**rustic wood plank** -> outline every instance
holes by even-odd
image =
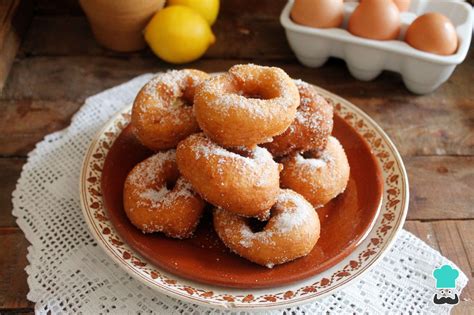
[[[222,0],[221,3],[221,12],[222,16],[226,18],[229,16],[258,17],[278,17],[286,4],[288,0],[249,0],[245,1],[237,0]]]
[[[409,220],[405,222],[404,229],[412,233],[418,237],[426,243],[431,247],[439,251],[439,245],[435,236],[436,231],[433,228],[432,224],[424,222],[413,220]]]
[[[384,73],[373,82],[358,82],[350,76],[342,60],[330,60],[324,67],[317,69],[304,68],[297,64],[288,47],[278,17],[286,0],[255,0],[251,1],[227,0],[221,2],[221,14],[214,28],[219,41],[207,52],[204,59],[186,66],[199,68],[208,71],[221,71],[238,62],[252,62],[281,66],[293,76],[315,83],[347,98],[363,109],[387,131],[405,157],[411,185],[411,201],[409,219],[433,220],[474,218],[472,189],[474,182],[474,158],[464,155],[474,155],[474,111],[471,88],[474,77],[474,53],[472,48],[466,61],[456,71],[449,81],[433,94],[420,97],[407,93],[398,74]],[[36,13],[43,16],[35,18],[14,67],[0,105],[0,156],[25,155],[45,134],[66,127],[71,117],[86,97],[145,72],[158,71],[175,66],[161,62],[147,50],[133,54],[120,54],[103,49],[94,42],[77,0],[36,0]],[[26,300],[27,285],[24,270],[27,243],[19,229],[4,227],[15,225],[11,212],[10,195],[25,159],[0,158],[0,252],[8,254],[0,259],[0,313],[32,311],[33,304]],[[454,308],[453,314],[474,314],[473,293],[473,251],[474,247],[473,220],[432,222],[408,221],[404,227],[458,264],[471,278],[469,286],[463,293],[461,304]],[[0,56],[0,63],[13,60],[17,46],[9,44],[10,50],[7,55]],[[428,155],[461,155],[457,157],[437,157]],[[10,42],[19,43],[10,33]]]
[[[235,59],[199,60],[190,64],[178,66],[165,63],[156,58],[144,58],[139,56],[127,58],[115,58],[96,56],[59,56],[55,57],[36,57],[17,60],[11,74],[3,96],[4,99],[20,99],[24,98],[43,99],[84,99],[85,96],[111,86],[115,83],[124,81],[144,72],[157,71],[173,68],[193,67],[207,71],[223,71],[237,63],[246,63],[250,60]],[[374,82],[363,82],[350,77],[343,61],[334,59],[330,60],[325,66],[317,69],[312,69],[304,67],[295,62],[263,61],[257,63],[265,65],[271,65],[281,67],[295,78],[300,78],[327,89],[349,99],[358,100],[363,100],[362,104],[356,104],[362,107],[366,101],[376,99],[387,100],[385,107],[377,109],[379,112],[399,104],[417,104],[418,100],[425,100],[426,104],[432,103],[452,107],[460,100],[467,98],[464,102],[468,102],[471,96],[468,88],[473,78],[474,58],[469,58],[463,67],[453,75],[448,83],[444,85],[433,94],[424,96],[414,96],[405,89],[399,76],[393,73],[384,73]]]
[[[35,15],[83,15],[83,12],[80,6],[79,1],[75,0],[35,0]]]
[[[474,155],[474,111],[473,100],[471,96],[458,95],[458,97],[440,97],[441,93],[421,97],[416,97],[372,98],[349,97],[348,99],[361,108],[380,124],[391,138],[403,156],[412,155]]]
[[[10,70],[14,59],[20,45],[22,37],[31,19],[33,5],[32,0],[26,0],[22,1],[18,0],[6,0],[2,2],[0,9],[1,14],[0,17],[0,92],[1,92],[7,79]]]
[[[474,219],[474,212],[472,206],[474,202],[472,194],[466,193],[474,184],[474,157],[417,157],[407,160],[408,173],[411,180],[411,193],[410,208],[408,214],[409,220],[436,220],[459,219]],[[10,216],[11,208],[10,197],[25,159],[10,159],[2,158],[0,162],[0,173],[5,175],[1,177],[2,183],[0,202],[2,209],[0,216],[0,226],[14,226],[14,219]],[[434,232],[423,225],[407,226],[412,231],[418,235],[433,247],[438,248],[432,236]],[[463,233],[468,236],[468,227],[461,226]],[[471,249],[473,243],[465,245]]]
[[[472,280],[471,270],[466,252],[463,246],[463,241],[459,232],[455,221],[440,221],[431,223],[436,231],[436,235],[440,249],[441,254],[449,258],[453,262]],[[461,300],[472,300],[474,297],[474,281],[469,281],[467,285],[464,289],[461,296]],[[472,220],[470,223],[474,224]]]
[[[287,42],[284,29],[280,24],[277,18],[269,20],[260,18],[246,18],[235,14],[228,17],[218,19],[213,29],[217,39],[216,43],[209,48],[204,57],[205,58],[229,58],[240,59],[263,60],[286,59],[294,59],[293,54]]]
[[[128,58],[124,59],[100,57],[89,57],[79,56],[77,57],[36,57],[17,60],[11,72],[2,96],[3,100],[25,99],[40,100],[58,100],[58,99],[81,102],[88,96],[95,94],[103,90],[128,80],[142,73],[167,69],[165,64],[156,59]]]
[[[470,235],[460,233],[459,225],[471,226],[471,230],[474,225],[474,220],[460,221],[445,220],[443,221],[430,222],[412,221],[406,221],[404,228],[411,232],[444,255],[453,262],[465,273],[469,280],[468,284],[464,289],[461,296],[461,301],[459,305],[455,307],[454,314],[471,314],[470,311],[474,310],[474,303],[472,302],[474,298],[474,281],[471,267],[469,264],[469,249],[462,245],[468,242],[474,242],[474,237],[471,231]]]
[[[474,218],[474,195],[471,188],[474,187],[474,157],[413,157],[405,160],[407,166],[410,183],[410,210],[407,218],[421,220],[446,219],[470,219]]]
[[[4,310],[25,309],[27,310],[33,308],[33,304],[26,299],[26,295],[29,290],[26,280],[27,276],[24,270],[27,264],[26,258],[28,243],[23,234],[18,228],[0,228],[0,249],[2,254],[0,258],[0,313],[3,313]]]
[[[22,315],[31,314],[31,315],[35,314],[35,312],[33,306],[32,307],[26,308],[21,308],[7,309],[3,309],[1,314],[4,315],[16,315],[20,314]]]
[[[217,41],[205,54],[204,58],[214,59],[219,58],[237,58],[270,59],[292,59],[293,55],[287,43],[284,32],[278,21],[258,18],[244,18],[240,16],[218,19],[213,28]],[[20,54],[28,56],[53,56],[76,55],[111,56],[126,58],[137,56],[153,59],[157,57],[148,49],[135,53],[119,53],[103,48],[95,41],[85,16],[70,17],[66,16],[37,16],[33,20],[29,31],[26,35]]]
[[[470,315],[474,314],[474,301],[461,301],[460,303],[453,308],[451,314],[454,315]]]
[[[5,0],[1,2],[0,3],[0,48],[2,48],[5,41],[6,36],[9,32],[11,28],[11,21],[14,13],[20,1],[18,0]]]
[[[462,240],[462,243],[468,259],[471,272],[471,276],[474,277],[474,222],[469,220],[470,221],[456,221],[457,227]]]
[[[94,39],[87,20],[85,16],[36,16],[32,20],[31,25],[28,31],[25,35],[24,41],[18,55],[36,56],[37,55],[82,55],[86,54],[95,55],[105,55],[109,50],[101,48]],[[121,54],[117,53],[117,56],[127,56],[130,54]]]
[[[267,17],[270,16],[278,16],[286,3],[286,0],[249,0],[245,1],[239,0],[224,0],[219,2],[221,6],[220,11],[220,18],[238,15],[242,17],[253,16]],[[77,0],[37,0],[35,10],[38,15],[82,15],[83,13]]]
[[[65,128],[69,123],[70,119],[80,106],[80,103],[69,101],[57,101],[53,102],[47,101],[34,101],[26,99],[17,101],[0,101],[0,156],[24,155],[32,149],[36,143],[49,133]]]
[[[10,31],[6,33],[4,43],[3,41],[2,46],[0,49],[0,94],[3,89],[6,81],[7,81],[10,70],[17,51],[20,45],[19,43],[19,39],[15,32]]]
[[[467,79],[474,73],[474,59],[470,59],[453,76],[450,81],[433,94],[424,96],[414,96],[408,93],[402,85],[399,76],[392,73],[385,73],[374,83],[361,82],[347,77],[345,66],[341,61],[332,60],[325,66],[317,70],[302,67],[295,63],[263,62],[282,67],[291,75],[319,85],[350,100],[369,114],[390,134],[403,156],[420,155],[474,155],[474,109]],[[135,76],[146,72],[163,71],[171,66],[156,59],[133,57],[129,59],[92,56],[77,56],[73,57],[37,57],[22,59],[17,61],[4,90],[3,100],[62,100],[80,103],[88,96],[123,82]],[[249,62],[239,59],[217,60],[201,60],[186,66],[193,67],[207,71],[222,71],[239,62]],[[472,70],[471,74],[465,71]]]
[[[411,219],[431,220],[438,219],[463,219],[474,218],[474,210],[472,206],[474,202],[474,195],[466,192],[471,191],[474,186],[474,157],[464,156],[456,157],[427,156],[405,158],[411,189],[411,197],[410,210],[408,216]],[[19,155],[24,155],[34,148],[35,143],[42,139],[46,134],[67,127],[71,117],[81,104],[68,101],[51,102],[47,101],[21,101],[17,102],[0,103],[0,155],[6,156]]]
[[[26,274],[23,270],[26,264],[26,250],[28,243],[19,229],[15,228],[0,228],[0,249],[7,249],[7,254],[0,258],[0,278],[9,280],[14,279],[15,290],[12,290],[11,282],[5,281],[0,281],[0,312],[17,309],[23,311],[27,311],[33,307],[32,303],[26,300],[26,294],[28,290],[26,279]],[[457,224],[461,221],[422,222],[418,221],[408,221],[404,227],[413,232],[418,237],[426,239],[425,235],[416,231],[434,231],[434,237],[440,242],[443,253],[451,260],[458,264],[467,259],[462,257],[462,247],[458,241],[459,237],[455,235],[446,237],[446,233],[450,234],[454,233],[453,224]],[[460,305],[456,306],[454,314],[470,314],[469,312],[473,306],[472,302],[473,296],[468,294],[472,294],[472,288],[466,288],[462,296],[463,300]],[[474,221],[463,221],[472,225]],[[467,270],[462,270],[469,275]],[[448,228],[443,228],[443,226],[448,226]],[[445,241],[448,239],[453,239],[450,241]],[[470,284],[474,281],[471,279]]]
[[[27,161],[23,158],[0,158],[0,225],[0,229],[3,227],[12,227],[16,226],[15,219],[12,213],[12,207],[11,196],[16,186],[17,181],[20,175],[23,164]]]

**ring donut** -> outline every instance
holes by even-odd
[[[301,194],[316,208],[323,206],[344,191],[349,180],[350,168],[344,149],[336,138],[329,136],[325,150],[317,152],[310,151],[303,154],[296,152],[282,160],[284,168],[281,174],[281,183],[282,187],[289,188]]]
[[[218,235],[227,247],[242,257],[261,265],[271,268],[275,265],[291,261],[297,258],[305,256],[312,250],[320,236],[320,222],[317,213],[309,202],[296,192],[286,189],[281,189],[276,202],[271,211],[271,217],[261,231],[255,233],[248,224],[248,220],[231,212],[221,209],[215,209],[213,217],[214,227]]]
[[[323,150],[332,131],[333,125],[333,107],[309,84],[300,80],[294,80],[300,95],[300,106],[298,107],[295,119],[285,132],[274,137],[272,142],[262,144],[276,157],[280,157],[295,151],[305,152],[311,150]]]
[[[131,122],[135,134],[142,144],[155,151],[175,148],[179,141],[191,134],[199,131],[199,127],[194,117],[192,105],[196,87],[209,76],[207,74],[198,70],[186,69],[169,71],[158,75],[148,82],[139,92],[134,101],[132,112]]]
[[[216,206],[246,217],[257,217],[264,220],[269,213],[269,210],[276,200],[279,189],[279,175],[281,165],[275,162],[270,154],[266,149],[257,147],[243,151],[244,156],[225,149],[213,142],[201,132],[190,136],[179,144],[176,152],[178,168],[182,175],[188,180],[203,199]]]
[[[175,150],[170,150],[166,152],[160,152],[137,164],[127,176],[124,186],[124,210],[133,225],[145,233],[162,232],[169,237],[178,238],[190,237],[194,231],[204,211],[205,203],[192,189],[190,183],[180,176],[177,167]],[[172,183],[176,183],[173,188],[167,188]]]
[[[272,137],[284,132],[295,118],[296,110],[299,104],[299,95],[296,86],[290,77],[280,68],[251,65],[235,65],[229,69],[228,73],[215,76],[206,81],[197,89],[194,101],[195,115],[200,127],[209,138],[225,147],[234,147],[241,146],[252,147],[258,144],[270,141]]]

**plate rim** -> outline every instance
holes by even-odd
[[[393,156],[394,160],[397,164],[401,182],[400,213],[393,229],[383,246],[371,261],[348,279],[331,287],[332,289],[321,293],[315,292],[310,292],[306,295],[294,300],[292,291],[285,292],[285,296],[281,301],[276,301],[269,300],[264,303],[254,304],[253,295],[249,294],[238,303],[231,299],[223,301],[211,300],[202,293],[199,299],[190,286],[188,291],[184,287],[184,292],[178,292],[166,286],[155,285],[142,274],[131,267],[108,246],[110,246],[93,224],[98,218],[94,218],[84,197],[90,195],[85,188],[86,182],[86,173],[89,169],[89,160],[105,132],[118,121],[120,117],[130,110],[131,104],[126,106],[111,117],[97,132],[92,139],[83,159],[79,180],[80,203],[82,212],[89,229],[96,241],[109,257],[130,275],[142,283],[166,295],[189,302],[201,305],[227,309],[237,309],[242,310],[257,309],[266,310],[294,306],[310,302],[336,292],[362,276],[376,265],[390,249],[396,239],[399,232],[403,227],[408,210],[409,200],[409,185],[407,173],[402,159],[396,147],[385,132],[369,115],[347,100],[333,93],[312,84],[326,99],[331,99],[331,103],[337,106],[345,106],[349,112],[354,112],[361,118],[367,122],[385,142]],[[208,288],[212,286],[188,280],[171,274],[175,282],[193,283],[197,287]],[[387,202],[386,189],[384,180],[383,196],[377,216],[381,216],[383,204]],[[281,287],[262,289],[247,289],[246,292],[267,291],[272,291]],[[243,289],[235,289],[215,286],[216,290],[237,291],[243,291]],[[328,271],[350,260],[351,253],[337,264]],[[367,232],[367,236],[371,234],[376,226],[379,219],[378,217]],[[287,285],[280,288],[291,287],[301,285],[301,281]],[[353,254],[365,242],[363,238],[354,249]],[[309,278],[304,282],[318,278],[321,274]],[[372,150],[374,145],[365,139]],[[160,270],[160,273],[168,276],[170,274]],[[382,175],[385,173],[380,164]],[[291,296],[285,297],[290,292]],[[353,123],[347,122],[353,127]],[[358,133],[360,132],[356,127]]]

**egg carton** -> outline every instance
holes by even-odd
[[[344,59],[351,74],[359,80],[368,81],[374,79],[384,70],[390,70],[400,73],[407,88],[411,91],[418,94],[426,94],[432,92],[448,79],[457,65],[461,63],[465,58],[469,49],[472,35],[473,11],[467,3],[457,1],[423,0],[412,0],[409,10],[401,13],[401,30],[398,40],[382,41],[368,39],[355,36],[347,31],[348,19],[359,3],[353,2],[344,2],[344,20],[341,28],[331,28],[325,29],[308,27],[294,23],[290,17],[290,12],[293,6],[294,0],[289,0],[281,14],[280,21],[285,29],[288,41],[298,60],[304,65],[310,67],[318,67],[324,64],[330,56]],[[455,54],[448,56],[442,56],[421,51],[414,48],[403,41],[407,27],[419,16],[428,12],[438,12],[449,18],[455,27],[459,40],[459,45]]]

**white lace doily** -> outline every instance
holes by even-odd
[[[38,313],[82,313],[86,314],[115,313],[202,314],[222,314],[227,312],[185,303],[155,292],[132,278],[122,270],[99,248],[89,232],[80,210],[78,182],[82,160],[90,141],[100,127],[118,111],[132,102],[140,87],[152,77],[150,73],[86,99],[85,104],[73,118],[70,126],[65,130],[48,135],[30,154],[13,195],[13,213],[31,245],[28,250],[29,265],[26,269],[30,291],[27,298],[37,304],[35,308]],[[431,303],[435,292],[435,282],[432,276],[433,269],[444,264],[454,264],[407,231],[401,231],[398,239],[390,251],[379,264],[359,280],[335,294],[312,303],[289,309],[267,312],[269,314],[309,314],[333,312],[338,313],[385,313],[389,312],[406,313],[448,313],[451,306],[439,306]],[[461,272],[457,282],[457,291],[459,295],[467,282],[466,276]]]

